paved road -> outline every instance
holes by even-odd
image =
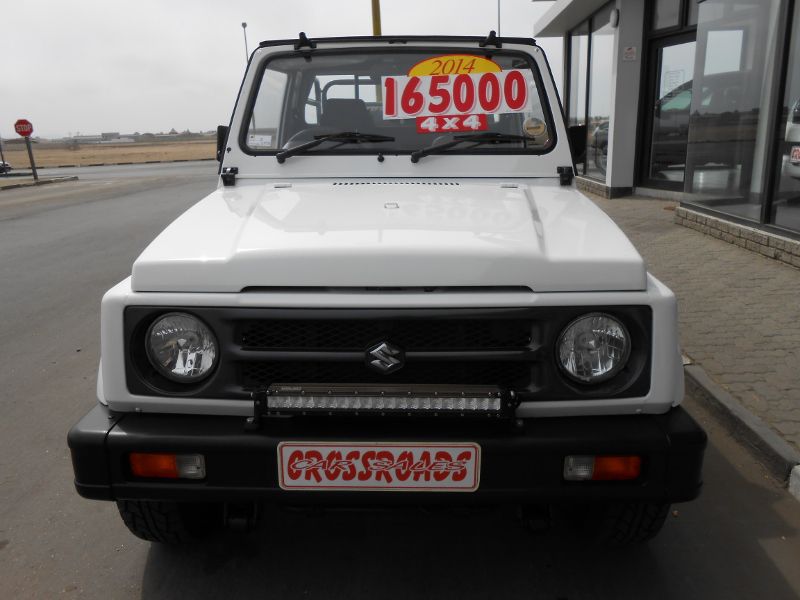
[[[800,321],[798,315],[800,292],[800,269],[673,223],[675,203],[645,198],[624,198],[609,200],[593,197],[603,209],[622,227],[658,277],[676,293],[679,305],[681,336],[684,352],[701,365],[710,377],[731,393],[749,410],[761,418],[800,451]]]
[[[111,504],[80,499],[73,491],[65,433],[92,406],[98,357],[97,336],[99,300],[104,290],[128,274],[131,261],[161,228],[215,184],[213,164],[172,166],[145,177],[120,167],[90,174],[97,179],[51,186],[63,194],[63,205],[40,189],[0,192],[0,563],[0,598],[509,598],[583,599],[587,598],[746,598],[793,599],[800,596],[800,506],[753,459],[689,398],[689,406],[709,430],[711,441],[707,457],[705,493],[698,502],[678,506],[659,539],[642,548],[612,551],[582,547],[561,528],[537,535],[526,533],[507,510],[475,515],[399,513],[314,515],[268,512],[259,530],[244,537],[229,535],[215,542],[180,551],[145,543],[128,534]]]
[[[117,165],[93,167],[46,168],[38,170],[41,176],[70,176],[77,175],[82,180],[101,180],[118,179],[134,177],[149,177],[163,175],[205,175],[215,172],[218,163],[214,161],[192,161],[183,163],[159,163],[128,165]]]

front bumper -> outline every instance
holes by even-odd
[[[70,432],[68,437],[78,493],[87,498],[107,500],[126,499],[189,501],[265,501],[292,504],[405,504],[440,503],[455,504],[534,503],[565,501],[608,500],[675,502],[694,500],[702,486],[701,471],[707,435],[680,406],[663,415],[603,416],[527,419],[520,422],[485,423],[468,420],[422,420],[266,419],[257,431],[246,430],[243,417],[115,413],[98,404]],[[482,453],[479,490],[469,493],[420,492],[416,493],[376,492],[284,491],[278,485],[277,445],[284,441],[387,442],[474,442],[480,445]],[[172,481],[136,480],[126,467],[129,452],[201,453],[205,456],[207,476],[203,481]],[[565,455],[597,455],[636,454],[643,456],[642,474],[637,480],[618,482],[570,482],[562,480]]]

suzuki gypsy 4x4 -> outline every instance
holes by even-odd
[[[659,532],[671,503],[691,500],[699,494],[706,435],[680,406],[684,391],[674,294],[649,273],[630,241],[596,205],[572,187],[573,159],[556,89],[544,54],[532,39],[490,37],[400,37],[300,39],[263,42],[252,54],[229,127],[219,128],[220,186],[166,228],[134,262],[131,275],[108,291],[102,301],[98,403],[69,433],[77,491],[86,498],[116,501],[126,525],[141,539],[182,542],[221,522],[252,522],[258,505],[567,505],[605,537],[618,542],[641,541]]]

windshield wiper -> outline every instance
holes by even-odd
[[[279,152],[275,155],[278,163],[284,163],[287,158],[315,147],[327,141],[338,142],[339,144],[356,143],[369,143],[390,142],[395,140],[394,137],[375,134],[352,132],[340,132],[316,136],[315,135],[314,139],[289,149],[283,150]]]
[[[446,142],[425,147],[411,153],[411,163],[417,163],[421,157],[437,153],[467,142],[473,142],[475,146],[483,144],[498,144],[518,142],[523,142],[524,147],[527,147],[527,143],[530,139],[521,135],[509,134],[497,132],[485,132],[454,136],[452,140]]]

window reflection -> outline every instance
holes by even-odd
[[[764,186],[763,174],[760,166],[769,138],[765,119],[768,91],[766,61],[767,49],[773,47],[779,0],[707,0],[700,5],[696,57],[686,162],[685,189],[695,195],[691,201],[743,218],[759,220]]]
[[[608,137],[611,108],[611,91],[614,51],[614,30],[609,23],[613,4],[608,4],[592,17],[591,47],[589,71],[589,96],[587,130],[587,138],[586,175],[605,181],[608,152]]]
[[[800,231],[800,72],[791,61],[800,57],[800,4],[795,3],[790,54],[784,98],[783,98],[776,169],[778,170],[776,191],[772,205],[771,221],[776,225],[796,231]]]
[[[570,39],[570,53],[571,57],[569,90],[570,90],[568,115],[569,119],[568,126],[586,126],[586,88],[588,65],[588,23],[583,23],[572,32]],[[585,156],[576,157],[576,168],[580,174],[585,173]]]

